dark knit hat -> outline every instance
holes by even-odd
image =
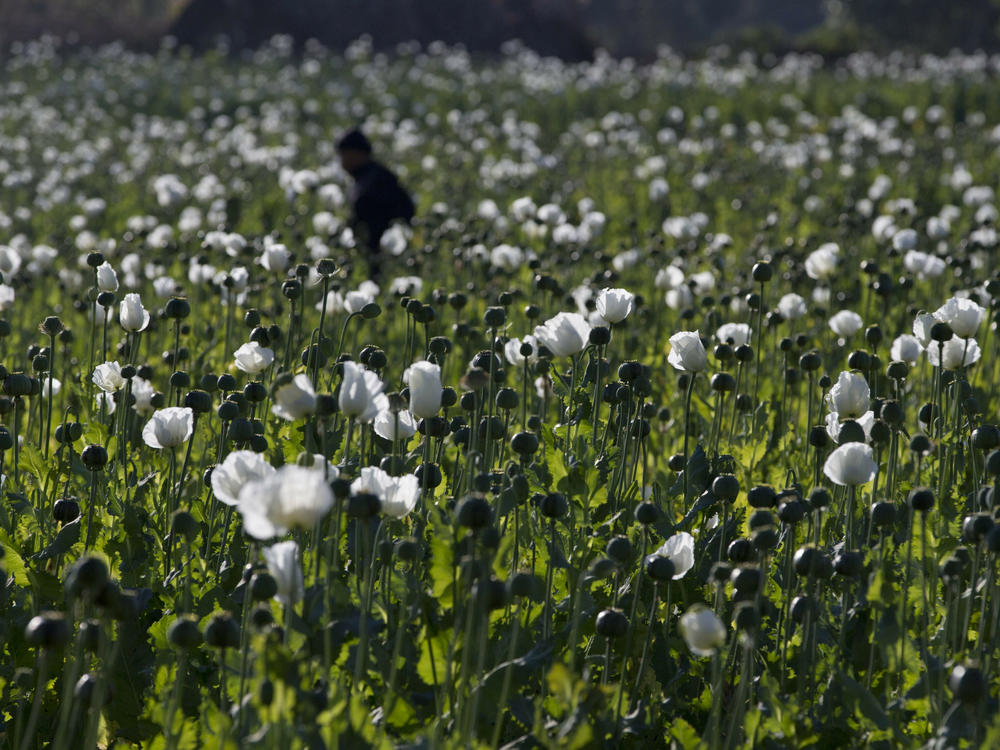
[[[337,150],[340,151],[352,150],[365,152],[370,154],[372,151],[372,145],[365,135],[359,129],[353,128],[346,133],[337,141]]]

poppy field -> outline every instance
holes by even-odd
[[[65,49],[51,38],[7,49],[0,81],[0,746],[14,750],[100,748],[956,748],[1000,745],[1000,533],[994,488],[1000,474],[998,182],[1000,171],[1000,58],[983,55],[759,58],[720,50],[693,61],[664,49],[656,59],[564,63],[511,44],[494,60],[437,44],[378,53],[363,39],[340,53],[279,38],[254,52],[191,52],[167,41],[155,52]],[[349,224],[352,181],[337,160],[337,136],[358,126],[416,199],[416,217],[381,236],[381,277],[371,279],[365,250]]]

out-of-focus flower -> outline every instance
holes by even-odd
[[[726,628],[720,618],[708,607],[700,603],[692,606],[680,617],[679,626],[681,634],[690,650],[697,656],[711,656],[726,643]]]
[[[912,329],[914,337],[917,339],[918,343],[926,349],[932,342],[931,333],[931,329],[937,321],[934,316],[928,313],[920,313],[915,317]]]
[[[716,333],[716,338],[723,343],[728,343],[735,347],[744,345],[750,343],[751,330],[749,325],[744,323],[726,323],[719,327]]]
[[[795,293],[789,293],[782,296],[778,302],[777,309],[784,319],[789,320],[796,320],[806,314],[807,308],[805,301],[801,296]]]
[[[843,310],[835,314],[829,321],[829,326],[834,333],[843,338],[848,338],[858,332],[863,327],[863,321],[860,315],[852,311]]]
[[[289,421],[300,419],[314,413],[316,408],[316,394],[308,377],[304,374],[299,374],[294,377],[276,384],[274,391],[274,403],[271,410],[276,416]]]
[[[283,535],[293,528],[312,530],[333,505],[333,494],[323,472],[288,463],[273,473],[244,485],[239,493],[237,507],[242,516],[246,533],[259,540],[271,539]]]
[[[211,482],[212,489],[216,497],[225,504],[233,506],[237,504],[240,491],[248,483],[265,477],[275,472],[275,468],[269,464],[263,455],[249,450],[236,450],[228,454],[221,464],[217,465],[212,471]]]
[[[920,341],[914,336],[907,334],[902,334],[895,339],[890,349],[890,356],[892,360],[905,362],[912,366],[917,362],[924,349]]]
[[[911,250],[904,255],[903,262],[905,269],[922,279],[940,276],[944,272],[946,265],[944,260],[936,256],[923,252],[915,250]]]
[[[153,413],[152,399],[156,392],[151,383],[145,379],[137,376],[132,379],[131,393],[135,400],[133,406],[134,410],[141,415],[147,415]]]
[[[399,440],[408,440],[417,432],[417,422],[412,414],[407,409],[394,413],[388,409],[380,409],[373,422],[373,429],[378,436],[390,441]]]
[[[268,571],[275,580],[277,587],[276,600],[286,607],[293,607],[304,595],[304,581],[299,548],[296,541],[285,541],[263,548],[262,552]]]
[[[830,279],[836,271],[840,262],[840,248],[834,243],[825,243],[807,256],[805,263],[806,272],[809,277],[818,281],[824,282]]]

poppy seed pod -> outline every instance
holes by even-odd
[[[817,352],[813,351],[804,353],[799,359],[799,367],[806,372],[813,372],[819,369],[822,363],[820,355]]]
[[[729,362],[734,358],[735,354],[733,347],[726,343],[715,345],[713,352],[713,356],[720,362]]]
[[[795,552],[793,559],[793,566],[796,574],[803,577],[812,576],[819,578],[828,578],[832,573],[832,565],[828,556],[820,549],[810,545],[801,547]]]
[[[975,667],[967,667],[963,665],[955,665],[949,677],[949,686],[956,699],[962,703],[971,704],[978,703],[987,695],[988,687],[986,679],[982,671]]]
[[[737,604],[734,613],[734,622],[737,629],[749,633],[753,633],[757,631],[761,622],[761,616],[759,610],[753,602],[749,601],[744,601]]]
[[[483,316],[483,323],[489,328],[501,328],[505,325],[507,317],[506,310],[502,307],[488,307]]]
[[[864,570],[864,559],[861,552],[845,550],[838,553],[833,560],[833,567],[836,574],[846,577],[858,577]]]
[[[900,361],[891,361],[886,369],[886,375],[891,379],[899,381],[905,380],[908,376],[910,367],[906,362]]]
[[[816,487],[811,490],[809,497],[809,501],[813,508],[817,510],[821,510],[829,506],[832,502],[832,497],[828,489],[821,487]]]
[[[740,492],[740,480],[731,474],[719,474],[716,478],[712,480],[712,494],[725,503],[731,503],[735,501]]]
[[[81,454],[81,459],[86,467],[92,472],[102,470],[106,465],[108,461],[108,455],[106,450],[102,445],[92,444],[85,447]]]
[[[177,510],[171,515],[170,531],[171,535],[183,538],[189,543],[193,542],[197,535],[199,530],[198,523],[190,512],[182,510]]]
[[[727,548],[727,557],[730,562],[738,564],[750,561],[753,557],[753,547],[751,543],[748,539],[739,538],[731,541]]]
[[[610,329],[604,326],[597,326],[592,328],[589,335],[589,343],[594,346],[605,346],[609,344],[611,340],[611,333]],[[521,356],[528,356],[531,352],[526,355]]]
[[[621,536],[616,536],[609,541],[606,548],[606,555],[621,565],[625,565],[631,560],[633,553],[633,549],[631,543],[627,537]]]
[[[950,325],[945,322],[936,322],[931,326],[930,333],[930,337],[933,342],[942,343],[948,342],[953,338],[954,334]]]
[[[472,585],[471,596],[472,601],[477,602],[480,606],[484,607],[486,612],[497,610],[505,606],[507,602],[507,589],[503,581],[492,577],[486,580],[478,580]]]
[[[364,520],[375,516],[381,511],[381,503],[379,499],[376,495],[365,492],[350,495],[346,508],[347,516]]]
[[[164,311],[167,318],[178,320],[186,318],[190,315],[191,310],[189,302],[186,299],[174,297],[169,300],[165,306]]]
[[[781,504],[778,511],[778,517],[781,522],[787,525],[794,525],[802,521],[806,514],[807,510],[805,503],[803,501],[796,499]]]
[[[8,374],[3,383],[3,392],[8,396],[12,398],[17,398],[31,395],[32,391],[32,378],[25,374],[18,372]]]
[[[192,617],[186,616],[181,616],[174,620],[167,629],[167,639],[170,644],[176,648],[184,650],[191,650],[198,647],[202,643],[203,638],[196,621]]]
[[[209,393],[201,390],[192,390],[187,393],[183,400],[183,405],[190,408],[196,414],[205,414],[212,410],[212,399]]]
[[[550,492],[539,503],[539,510],[543,516],[552,519],[560,518],[568,513],[569,509],[568,501],[562,493],[556,492]]]
[[[790,612],[792,619],[799,624],[805,623],[807,619],[811,622],[815,622],[819,609],[815,599],[805,595],[795,596],[792,602]]]
[[[239,626],[236,621],[229,613],[225,612],[213,616],[206,626],[204,633],[205,642],[209,647],[220,649],[237,648],[240,643],[240,637]]]
[[[930,439],[925,435],[918,433],[911,438],[909,445],[911,452],[926,456],[933,450],[933,445]]]
[[[595,626],[597,634],[609,639],[618,638],[624,635],[628,629],[628,619],[621,610],[615,609],[607,609],[600,612],[597,616]]]
[[[751,535],[751,542],[756,550],[760,552],[766,552],[775,549],[781,540],[776,529],[770,526],[754,529]]]
[[[261,571],[252,576],[249,583],[249,589],[251,597],[254,601],[265,601],[274,597],[278,592],[278,586],[276,581],[272,575],[265,571]]]
[[[649,525],[656,522],[660,516],[659,509],[651,502],[645,501],[638,504],[635,511],[635,517],[638,522],[643,525]]]
[[[31,647],[46,649],[58,649],[65,645],[71,637],[71,627],[63,614],[59,612],[43,612],[31,619],[25,629],[25,639]]]
[[[534,433],[528,432],[519,432],[512,437],[510,442],[511,450],[521,456],[526,457],[532,455],[538,450],[539,444],[539,439]]]
[[[66,580],[66,591],[74,596],[81,596],[85,594],[93,595],[104,587],[110,579],[110,575],[107,565],[103,560],[91,555],[79,559],[69,570]]]
[[[748,490],[747,495],[747,500],[749,505],[754,508],[770,508],[775,506],[777,496],[774,488],[769,485],[758,485]]]
[[[419,487],[426,487],[433,489],[441,485],[442,479],[442,473],[439,466],[435,463],[422,463],[415,469],[415,475],[418,481]]]
[[[673,562],[669,557],[653,554],[647,556],[644,561],[644,567],[647,574],[653,581],[668,581],[673,578],[675,571],[675,567]]]
[[[52,512],[54,520],[61,524],[65,524],[70,523],[80,517],[80,509],[79,502],[74,498],[68,497],[57,500],[53,506]]]
[[[458,504],[455,511],[455,518],[460,526],[474,530],[487,526],[492,521],[492,509],[483,494],[468,494]]]
[[[716,561],[710,569],[709,580],[718,585],[725,585],[729,580],[732,572],[733,566],[727,562],[721,561]]]
[[[992,516],[988,513],[977,513],[963,518],[962,531],[963,538],[967,543],[974,544],[982,542],[994,525]]]
[[[929,488],[924,487],[922,488],[914,488],[909,494],[908,501],[913,510],[924,513],[928,512],[934,507],[935,501],[934,491]]]
[[[757,592],[761,585],[763,580],[763,574],[759,568],[751,566],[733,568],[730,579],[736,591],[742,594],[753,594]]]
[[[766,261],[761,261],[754,264],[752,268],[752,277],[754,281],[761,283],[770,281],[773,275],[773,270],[771,264]]]
[[[848,357],[848,367],[853,370],[868,370],[871,366],[871,358],[868,352],[861,350],[855,350]]]
[[[809,434],[809,442],[810,446],[819,449],[826,448],[830,442],[829,434],[825,426],[820,426],[818,425],[811,428]]]
[[[748,528],[752,531],[761,528],[774,526],[776,522],[774,514],[769,509],[756,509],[750,516],[748,520]]]
[[[975,429],[972,433],[972,444],[975,449],[985,452],[995,449],[1000,445],[1000,429],[996,425],[986,424]]]
[[[725,372],[721,372],[713,375],[710,381],[710,387],[714,392],[721,393],[731,392],[735,390],[736,386],[736,381],[732,374]]]
[[[895,521],[896,513],[896,508],[894,504],[890,502],[881,501],[872,505],[871,510],[871,520],[873,525],[879,528],[887,528],[892,526]]]

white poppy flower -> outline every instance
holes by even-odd
[[[276,471],[261,454],[248,450],[237,450],[229,453],[222,462],[213,469],[211,479],[211,484],[213,492],[218,499],[225,504],[233,506],[237,504],[240,491],[249,482],[266,477]]]
[[[285,541],[263,548],[262,553],[266,563],[268,571],[275,581],[277,586],[277,592],[274,598],[287,607],[293,607],[304,595],[304,583],[300,551],[296,541]]]
[[[168,407],[156,411],[143,428],[142,435],[144,442],[149,446],[156,449],[174,448],[186,442],[193,435],[194,421],[194,414],[192,409],[188,407]]]

